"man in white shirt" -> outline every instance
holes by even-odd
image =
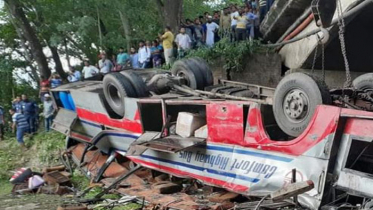
[[[186,30],[185,27],[181,27],[180,32],[176,37],[175,41],[178,47],[178,49],[187,50],[189,50],[191,48],[191,44],[192,42],[189,36],[189,35],[186,34]]]
[[[214,45],[215,41],[215,34],[218,29],[219,29],[219,25],[218,25],[214,22],[212,22],[212,18],[213,17],[209,16],[206,25],[206,44],[208,47],[212,47]]]
[[[145,68],[150,61],[151,53],[150,48],[149,48],[146,46],[145,46],[143,41],[140,41],[139,46],[139,48],[138,53],[139,57],[138,59],[140,64],[140,68]]]
[[[234,38],[236,33],[237,21],[235,18],[239,17],[239,13],[236,7],[234,6],[232,6],[231,9],[231,27],[232,31],[230,32],[232,32],[231,37],[231,41],[232,41],[236,38]]]
[[[84,61],[84,63],[85,67],[83,68],[82,72],[84,75],[84,79],[90,78],[91,77],[99,73],[99,70],[94,66],[90,65],[89,61]]]
[[[175,42],[177,44],[178,48],[178,55],[179,59],[184,57],[185,56],[185,52],[189,50],[191,47],[192,40],[191,40],[189,35],[185,33],[187,32],[186,31],[185,27],[181,27],[180,32],[176,37]]]
[[[99,60],[99,63],[100,73],[105,74],[109,73],[113,69],[113,65],[111,61],[110,60],[106,58],[106,54],[101,54],[101,60]]]

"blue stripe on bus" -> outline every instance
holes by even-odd
[[[275,160],[285,162],[290,162],[294,159],[285,157],[275,155],[262,153],[251,151],[234,148],[225,147],[212,145],[207,145],[205,146],[201,146],[201,148],[205,148],[209,150],[211,150],[227,152],[241,154],[258,157],[262,158]]]
[[[254,183],[256,183],[260,181],[261,180],[257,178],[253,178],[245,176],[239,175],[232,173],[221,171],[216,170],[202,167],[185,163],[160,158],[147,155],[141,155],[142,158],[159,161],[162,162],[176,165],[200,171],[202,172],[205,171],[211,174],[219,175],[233,178],[251,182]]]
[[[79,119],[83,124],[86,124],[99,128],[103,127],[102,126],[91,122],[80,119]]]

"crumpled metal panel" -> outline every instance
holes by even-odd
[[[353,195],[372,198],[373,196],[373,179],[372,175],[349,169],[344,169],[344,170],[340,172],[337,183],[337,187]]]
[[[140,144],[141,145],[147,148],[152,149],[157,151],[161,151],[171,153],[176,153],[195,146],[200,145],[205,145],[206,143],[206,139],[197,138],[193,137],[185,138],[179,136],[173,135],[162,138],[151,139]]]
[[[77,114],[74,112],[66,109],[60,108],[54,120],[53,119],[52,129],[53,129],[67,135],[69,134],[72,126],[76,120],[77,118]]]
[[[286,31],[297,19],[303,12],[311,6],[312,0],[276,0],[267,14],[260,27],[260,30],[263,35],[263,38],[272,42],[275,43]]]

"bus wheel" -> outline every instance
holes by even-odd
[[[325,83],[319,79],[313,76],[302,73],[292,73],[283,78],[278,85],[275,91],[273,103],[273,110],[276,121],[278,125],[284,132],[290,136],[296,137],[303,133],[303,132],[307,127],[313,116],[318,105],[325,104],[331,104],[331,97],[328,89]]]

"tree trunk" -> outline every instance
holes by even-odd
[[[171,27],[172,31],[176,34],[179,30],[180,25],[183,13],[183,0],[156,0],[157,5],[161,16],[163,21],[162,20],[164,28],[165,27],[167,26]]]
[[[66,58],[69,68],[71,65],[70,58],[68,48],[66,39],[64,39],[64,45]]]
[[[101,28],[100,15],[99,11],[98,6],[96,6],[97,12],[97,20],[98,28],[99,36],[100,46],[101,48],[103,44],[102,39],[102,32]]]
[[[131,29],[129,21],[127,16],[120,10],[119,11],[120,17],[124,31],[125,37],[126,38],[127,50],[129,53],[131,46]]]
[[[31,50],[33,56],[38,65],[39,70],[40,74],[46,77],[46,78],[50,77],[51,73],[44,53],[43,52],[43,48],[34,30],[31,26],[25,14],[21,5],[18,0],[4,0],[7,5],[9,9],[11,16],[13,16],[16,21],[17,26],[22,30],[24,36],[29,43]]]
[[[67,79],[67,75],[63,68],[60,58],[60,56],[59,56],[57,47],[48,45],[52,53],[52,57],[55,63],[55,67],[56,71],[60,76],[63,79]]]

